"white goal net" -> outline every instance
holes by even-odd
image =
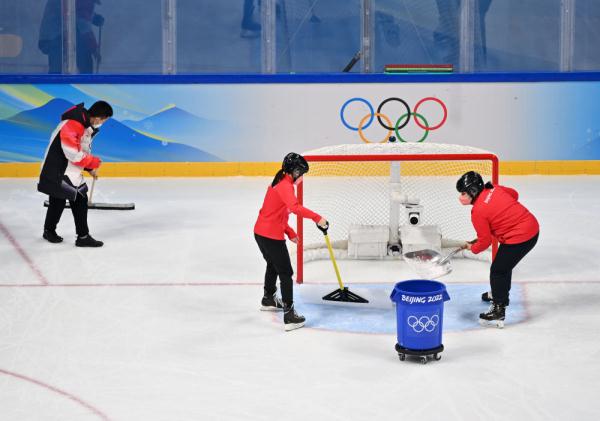
[[[379,253],[378,258],[394,258],[390,248],[395,245],[402,247],[400,233],[403,227],[413,225],[422,227],[435,226],[441,231],[442,247],[454,247],[476,237],[470,219],[470,207],[459,204],[456,182],[461,175],[470,170],[479,172],[486,181],[498,182],[498,159],[493,153],[477,148],[459,145],[414,143],[374,143],[330,146],[302,153],[309,163],[310,169],[299,186],[298,195],[302,204],[327,218],[331,225],[328,233],[338,258],[352,258],[354,253],[348,253],[348,241],[351,231],[357,227],[372,227],[380,231],[386,227],[389,235],[386,253]],[[323,234],[309,221],[298,220],[298,231],[300,241],[297,250],[297,263],[298,281],[302,282],[303,262],[328,257]]]

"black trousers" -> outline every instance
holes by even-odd
[[[498,304],[508,305],[509,301],[509,292],[511,287],[512,271],[515,267],[522,259],[526,255],[532,250],[538,241],[539,233],[529,240],[522,243],[514,244],[501,244],[493,261],[490,270],[490,282],[493,301]]]
[[[89,231],[87,223],[88,205],[87,193],[82,194],[78,194],[76,200],[69,200],[71,209],[74,219],[77,235],[81,237],[82,236],[88,235]],[[66,205],[66,199],[49,196],[49,204],[46,215],[44,226],[45,230],[55,231],[62,214]]]
[[[280,280],[282,300],[285,304],[290,305],[293,303],[293,278],[292,280],[293,270],[289,254],[285,240],[276,240],[268,238],[255,234],[255,239],[262,254],[267,264],[264,281],[264,295],[273,295],[277,289],[276,282],[278,276]]]

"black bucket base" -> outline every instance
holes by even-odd
[[[408,349],[396,344],[395,348],[398,353],[400,361],[404,361],[406,358],[406,356],[414,356],[419,358],[422,364],[426,364],[431,359],[438,361],[441,359],[441,355],[439,355],[444,349],[443,345],[438,346],[440,347],[424,350],[414,350]]]

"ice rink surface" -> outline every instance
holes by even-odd
[[[330,261],[310,262],[306,267],[305,284],[295,287],[298,311],[307,315],[307,328],[284,333],[281,315],[259,311],[264,265],[253,238],[252,228],[270,178],[161,179],[99,179],[94,196],[98,202],[136,202],[135,211],[89,211],[90,234],[106,243],[101,249],[76,249],[72,215],[66,209],[57,231],[66,241],[52,245],[41,238],[45,210],[34,179],[0,179],[0,421],[74,420],[156,421],[161,420],[392,420],[599,420],[600,408],[600,176],[526,176],[501,178],[501,183],[518,189],[523,203],[537,216],[541,226],[540,242],[514,271],[515,295],[519,295],[521,310],[511,304],[505,329],[478,327],[479,294],[486,289],[489,264],[455,258],[453,273],[441,278],[451,293],[468,288],[470,299],[448,301],[446,313],[462,316],[462,326],[444,331],[442,361],[422,365],[415,361],[400,361],[395,351],[396,334],[369,332],[368,325],[359,332],[326,327],[329,319],[343,315],[347,326],[365,325],[360,312],[347,307],[328,307],[317,323],[307,298],[338,288]],[[339,266],[347,286],[389,294],[395,283],[415,276],[400,263],[340,261]]]

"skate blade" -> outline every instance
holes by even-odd
[[[285,324],[285,331],[290,331],[301,328],[303,327],[305,323],[303,322],[301,323],[293,323]]]
[[[270,306],[261,306],[260,311],[270,311],[272,312],[283,311],[283,308],[279,308]]]
[[[484,327],[494,327],[494,326],[500,329],[504,328],[504,321],[502,320],[491,320],[479,319],[479,324]]]

